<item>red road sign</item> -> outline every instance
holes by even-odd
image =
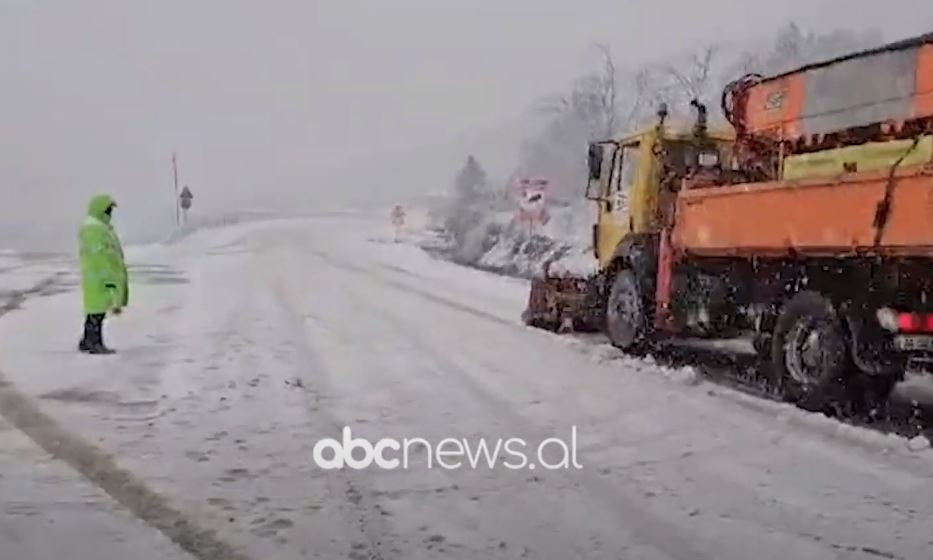
[[[546,207],[547,189],[549,185],[549,181],[545,179],[537,179],[527,178],[521,179],[518,183],[519,190],[518,203],[518,219],[531,225],[548,223],[548,215]]]
[[[406,214],[404,208],[400,205],[396,205],[393,209],[391,215],[392,222],[394,226],[399,227],[404,225]]]

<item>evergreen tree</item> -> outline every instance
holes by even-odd
[[[455,195],[461,203],[472,204],[480,201],[483,197],[487,188],[487,175],[485,171],[473,155],[469,155],[464,165],[457,175],[454,183]]]

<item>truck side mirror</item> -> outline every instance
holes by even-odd
[[[590,144],[588,151],[588,161],[589,177],[591,181],[598,181],[601,177],[603,158],[603,147],[599,144]]]

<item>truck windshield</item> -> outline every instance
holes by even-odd
[[[695,156],[695,149],[689,142],[669,142],[664,145],[666,155],[664,165],[668,171],[672,171],[676,177],[683,177],[686,173],[687,168],[691,161]]]
[[[673,173],[673,177],[681,178],[685,176],[690,167],[710,167],[720,163],[721,155],[718,148],[713,146],[700,147],[690,142],[679,141],[677,142],[668,142],[664,144],[663,164],[667,171]]]
[[[636,143],[623,146],[619,187],[624,190],[634,184],[640,158],[640,144]]]

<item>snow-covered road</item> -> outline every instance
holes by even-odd
[[[131,252],[131,308],[108,324],[109,343],[121,352],[108,358],[79,355],[74,349],[80,324],[79,300],[73,291],[28,299],[22,309],[0,318],[0,412],[35,442],[0,423],[0,552],[10,542],[18,560],[59,558],[64,545],[75,560],[124,557],[126,543],[167,541],[157,530],[200,559],[394,558],[671,559],[927,559],[933,557],[933,453],[909,450],[903,440],[846,427],[778,404],[757,402],[647,361],[627,358],[602,344],[526,329],[518,320],[526,294],[526,284],[435,260],[409,244],[395,244],[363,217],[247,224],[194,234],[171,245],[140,248]],[[407,469],[322,470],[312,462],[314,444],[322,437],[338,437],[343,426],[366,439],[522,438],[531,443],[576,432],[580,469],[430,468],[420,454]],[[112,500],[98,518],[67,516],[67,498],[48,498],[49,484],[27,466],[48,464],[48,452],[60,459],[62,493],[81,484]],[[154,546],[133,558],[168,558]],[[37,526],[52,517],[63,520],[50,529]]]

